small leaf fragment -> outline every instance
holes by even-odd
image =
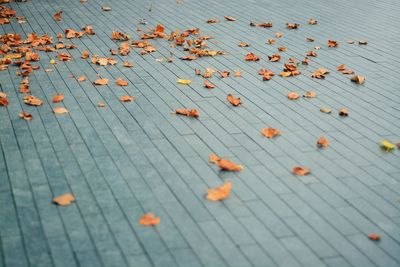
[[[351,80],[353,82],[357,84],[363,84],[365,81],[365,77],[360,75],[356,75],[352,77]]]
[[[273,137],[281,135],[281,134],[280,130],[279,130],[275,128],[263,128],[261,131],[264,136],[268,138],[273,138]]]
[[[107,85],[109,80],[105,78],[101,78],[103,79],[98,79],[94,81],[94,84],[97,85]]]
[[[317,141],[317,146],[321,148],[325,148],[329,146],[329,142],[325,137],[321,136]]]
[[[143,225],[144,226],[152,226],[156,225],[160,223],[160,218],[155,216],[153,213],[149,212],[149,213],[142,215],[139,220],[139,224]]]
[[[134,100],[134,97],[132,96],[126,95],[124,95],[119,98],[121,102],[130,102]]]
[[[297,166],[292,169],[292,171],[293,173],[300,176],[304,176],[309,174],[311,173],[310,169],[304,167],[298,166]]]
[[[19,113],[19,117],[22,119],[29,121],[33,119],[33,116],[29,113],[22,111]]]
[[[329,114],[333,111],[329,108],[324,107],[320,108],[320,112]]]

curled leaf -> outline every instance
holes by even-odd
[[[117,78],[115,81],[116,84],[120,86],[127,86],[128,84],[129,83],[121,78]]]
[[[199,113],[198,110],[194,109],[176,109],[175,112],[175,114],[182,115],[190,117],[199,117]]]
[[[371,240],[375,241],[379,241],[381,238],[382,237],[378,234],[374,233],[370,233],[369,235],[368,233],[368,238]]]
[[[53,203],[54,203],[61,206],[66,206],[71,204],[71,202],[75,201],[75,197],[70,193],[65,193],[65,194],[58,196],[54,198],[53,199]]]
[[[261,131],[264,136],[268,138],[273,138],[273,137],[281,135],[281,134],[280,130],[279,130],[275,128],[263,128]]]
[[[314,78],[321,79],[325,79],[325,76],[330,73],[329,72],[328,70],[324,68],[320,68],[313,72],[312,77]]]
[[[249,43],[245,42],[241,42],[237,45],[240,47],[248,47],[251,45]]]
[[[300,176],[304,176],[309,174],[311,173],[310,169],[304,167],[298,166],[297,166],[292,169],[292,171],[293,173]]]
[[[215,85],[211,83],[207,80],[205,80],[204,83],[204,87],[208,89],[212,89],[215,88]]]
[[[54,107],[53,110],[54,113],[57,114],[63,114],[68,113],[68,110],[66,108],[62,107]]]
[[[59,21],[61,21],[62,17],[62,15],[63,11],[58,11],[60,12],[56,12],[53,16],[54,20]]]
[[[209,156],[209,158],[210,162],[215,164],[219,166],[222,170],[229,171],[236,171],[234,172],[240,171],[244,168],[243,167],[242,165],[238,165],[226,159],[224,159],[220,158],[214,154],[213,154]]]
[[[19,113],[19,117],[22,119],[29,121],[33,119],[33,116],[29,113],[23,111]]]
[[[28,105],[34,106],[38,106],[42,105],[43,102],[38,98],[34,96],[30,95],[28,95],[24,97],[24,103]]]
[[[94,84],[97,85],[107,85],[109,80],[105,78],[101,78],[103,79],[98,79],[94,81]]]
[[[87,77],[86,79],[86,76],[79,76],[77,79],[77,81],[81,82],[86,81]]]
[[[343,108],[338,111],[338,112],[340,116],[347,117],[349,114],[347,109],[345,108]]]
[[[209,200],[214,201],[220,201],[226,199],[230,194],[232,186],[231,182],[227,181],[221,186],[213,188],[207,190],[207,194],[206,198]]]
[[[387,140],[383,140],[382,142],[381,140],[381,146],[384,150],[389,151],[390,151],[394,150],[396,146]]]
[[[224,16],[224,18],[228,21],[236,21],[236,18],[235,18],[231,16]]]
[[[315,98],[316,97],[316,93],[313,91],[307,91],[303,96],[303,97],[308,98]]]
[[[191,83],[191,80],[185,79],[178,79],[177,81],[179,84],[188,85]]]
[[[245,58],[245,61],[259,61],[260,59],[260,57],[252,53],[248,53]]]
[[[352,77],[351,80],[351,81],[356,83],[359,84],[363,84],[365,81],[365,77],[360,75],[356,75]]]
[[[9,104],[7,96],[5,93],[0,92],[0,106],[7,106]]]
[[[143,225],[144,226],[152,226],[156,225],[160,223],[160,218],[155,216],[152,212],[145,214],[139,218],[139,224]]]
[[[288,92],[287,98],[291,100],[295,100],[299,98],[300,97],[298,93],[294,92],[290,92],[289,94]]]
[[[239,98],[235,98],[232,94],[228,94],[227,97],[228,102],[232,104],[234,106],[238,106],[238,105],[242,104],[241,99]]]
[[[58,95],[54,95],[52,98],[52,102],[54,103],[58,103],[62,101],[63,101],[64,97],[65,96],[61,94],[57,94]]]
[[[338,45],[337,41],[332,40],[328,40],[327,45],[328,43],[328,47],[337,47]]]
[[[325,107],[321,107],[323,108],[320,108],[320,110],[322,113],[326,113],[329,114],[333,111],[330,109]]]
[[[329,146],[329,142],[325,137],[321,136],[317,141],[317,146],[321,148],[325,148]]]
[[[311,18],[311,19],[308,20],[308,23],[311,25],[316,25],[317,24],[317,20]]]
[[[123,96],[122,96],[119,98],[121,102],[130,102],[134,100],[134,97],[133,96],[125,95]]]

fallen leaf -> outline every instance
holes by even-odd
[[[230,194],[232,186],[231,182],[227,181],[221,186],[213,188],[207,190],[207,194],[206,198],[209,200],[214,201],[220,201],[226,199]]]
[[[347,40],[347,43],[350,44],[354,44],[354,40]]]
[[[54,107],[53,110],[54,113],[57,114],[63,114],[68,113],[68,110],[66,108],[62,107]]]
[[[282,52],[286,51],[286,48],[283,46],[279,46],[278,49],[278,51]]]
[[[59,60],[66,61],[70,61],[72,58],[69,54],[65,53],[60,53],[56,56],[58,56]]]
[[[367,45],[367,41],[365,40],[361,40],[357,43],[359,43],[359,45]]]
[[[316,25],[317,24],[317,20],[311,18],[311,19],[308,20],[308,23],[311,25]]]
[[[219,21],[217,19],[209,19],[205,22],[209,24],[216,23]]]
[[[103,79],[98,79],[94,81],[94,84],[97,85],[107,85],[109,80],[105,78],[101,78]]]
[[[97,106],[101,108],[104,108],[106,106],[104,102],[99,102]]]
[[[234,77],[242,77],[241,72],[242,71],[236,70],[234,72]]]
[[[42,105],[43,102],[39,99],[34,96],[30,95],[28,95],[24,97],[24,103],[28,105],[34,106],[38,106]]]
[[[53,199],[53,203],[57,204],[61,206],[66,206],[71,204],[71,202],[75,201],[75,197],[70,193],[65,193],[65,194],[58,196],[54,198]]]
[[[322,107],[321,109],[320,107],[320,111],[323,113],[325,113],[329,114],[333,111],[332,110],[328,108]]]
[[[7,97],[8,96],[4,93],[0,92],[0,106],[7,106],[9,103]]]
[[[236,21],[236,19],[234,17],[230,16],[224,16],[225,19],[229,21]]]
[[[235,98],[232,94],[228,94],[227,97],[228,102],[230,102],[233,106],[237,106],[241,104],[242,104],[241,99],[239,98]]]
[[[248,47],[251,45],[249,43],[245,42],[241,42],[237,45],[240,47]]]
[[[262,130],[261,131],[264,136],[268,138],[273,138],[273,137],[281,135],[281,134],[280,130],[279,130],[275,128],[262,128]]]
[[[185,85],[189,85],[192,81],[187,79],[179,79],[178,78],[177,83]]]
[[[348,115],[348,110],[345,108],[343,108],[338,111],[338,112],[340,116],[347,117]]]
[[[107,11],[105,12],[109,11],[112,11],[112,8],[108,6],[103,6],[101,7],[102,11]]]
[[[140,224],[144,226],[151,226],[158,225],[160,222],[160,218],[155,216],[152,212],[145,214],[141,216],[139,220],[139,224]]]
[[[303,93],[303,97],[308,98],[315,98],[316,97],[316,93],[313,91],[307,91],[304,95]]]
[[[300,24],[294,23],[286,23],[287,28],[290,29],[299,29],[297,28],[301,25]]]
[[[223,72],[218,71],[218,73],[219,73],[221,78],[225,78],[229,77],[230,73],[229,71],[221,71]]]
[[[275,36],[278,38],[280,38],[284,35],[280,32],[276,32],[278,33],[275,33]]]
[[[292,169],[292,171],[293,173],[300,176],[304,176],[310,174],[310,169],[303,167],[297,166]]]
[[[397,146],[394,144],[393,144],[387,140],[383,140],[382,142],[381,140],[381,146],[384,150],[389,151],[395,150],[393,149]]]
[[[379,234],[371,233],[369,235],[368,233],[368,238],[374,241],[378,241],[382,238],[381,237]]]
[[[321,136],[317,141],[317,146],[321,148],[325,148],[329,146],[329,142],[325,137]]]
[[[205,80],[204,83],[204,87],[208,89],[212,89],[215,88],[215,85],[211,83],[207,80]]]
[[[134,100],[134,97],[133,96],[125,95],[123,96],[122,96],[119,98],[121,102],[130,102]]]
[[[198,110],[194,109],[176,109],[175,112],[175,114],[182,115],[190,117],[199,117],[199,113]]]
[[[298,93],[294,92],[291,92],[287,94],[287,98],[291,100],[295,100],[299,98],[300,97]]]
[[[267,42],[269,45],[274,45],[276,42],[276,40],[272,39],[268,39]]]
[[[308,37],[306,39],[307,42],[313,42],[316,40],[314,38]]]
[[[86,34],[91,35],[95,35],[95,33],[92,26],[88,25],[84,27],[83,30],[84,30]]]
[[[133,64],[131,62],[127,61],[125,61],[124,63],[123,61],[123,66],[126,67],[133,67]]]
[[[363,84],[365,81],[365,77],[360,75],[356,75],[352,77],[351,80],[353,82],[359,84]]]
[[[274,73],[272,70],[260,69],[258,73],[258,74],[263,76],[263,80],[266,81],[270,80],[275,74]]]
[[[328,70],[324,68],[319,68],[321,69],[318,69],[312,73],[311,77],[319,79],[325,79],[325,76],[330,73],[329,72]]]
[[[128,84],[129,83],[121,78],[117,78],[115,81],[115,83],[119,86],[127,86]]]
[[[276,54],[270,56],[268,56],[269,60],[269,61],[273,62],[277,62],[280,61],[281,57],[280,55]]]
[[[33,116],[29,113],[23,111],[19,113],[19,117],[25,120],[29,121],[33,119]]]
[[[85,76],[81,76],[77,78],[77,81],[81,82],[86,81],[87,78]]]
[[[81,57],[82,59],[86,59],[90,57],[89,51],[85,51],[87,50],[83,51]]]
[[[260,59],[260,57],[255,55],[256,54],[250,53],[248,53],[245,58],[245,61],[259,61]]]
[[[337,47],[338,45],[337,41],[332,40],[328,40],[327,45],[328,43],[328,47]]]
[[[211,154],[209,157],[209,162],[216,164],[217,164],[220,159],[216,154]]]
[[[62,101],[63,101],[64,97],[64,95],[62,94],[56,94],[58,95],[54,95],[52,99],[53,104],[54,103],[58,103]]]
[[[313,57],[317,57],[317,53],[316,52],[311,50],[311,52],[310,50],[307,54],[307,56]]]
[[[54,20],[59,21],[61,21],[62,17],[62,15],[63,11],[58,11],[60,12],[56,12],[53,16]]]

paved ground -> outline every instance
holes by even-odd
[[[52,0],[32,0],[26,3],[3,4],[16,10],[18,16],[25,16],[28,23],[1,25],[1,33],[48,34],[54,37],[67,28],[79,29],[91,24],[97,34],[67,41],[78,46],[69,51],[73,61],[51,65],[50,59],[56,58],[56,53],[41,53],[40,69],[30,75],[31,93],[45,101],[42,107],[25,106],[18,90],[21,78],[15,76],[16,66],[0,72],[1,90],[8,94],[9,105],[0,109],[0,266],[172,266],[270,266],[305,267],[328,266],[337,267],[400,266],[400,151],[384,152],[378,145],[383,138],[395,143],[400,142],[400,29],[400,3],[394,0],[274,1],[183,0],[180,4],[170,0],[161,1],[91,0],[87,2]],[[210,48],[227,51],[227,55],[204,58],[189,62],[178,59],[186,53],[180,48],[172,48],[166,40],[149,40],[159,51],[141,57],[136,48],[127,57],[115,56],[120,62],[115,66],[97,66],[79,57],[84,50],[103,56],[110,56],[109,49],[118,49],[118,43],[109,39],[113,30],[127,32],[133,40],[139,39],[136,28],[154,27],[158,23],[164,24],[167,32],[199,27],[202,34],[215,37],[209,41]],[[301,60],[313,46],[322,46],[308,66],[300,66],[301,76],[286,78],[276,76],[265,83],[257,73],[260,68],[268,68],[278,73],[290,56]],[[219,70],[241,70],[243,77],[210,78],[217,88],[211,90],[203,89],[203,78],[194,75],[194,68],[203,70],[207,67]],[[227,178],[233,183],[232,196],[222,202],[211,202],[203,199],[207,188],[220,185]],[[221,172],[207,161],[211,152],[245,166],[240,173]],[[342,63],[367,79],[364,85],[351,84],[349,77],[335,70]],[[64,115],[53,115],[51,97],[58,92],[66,95],[62,105],[70,111]],[[65,208],[50,203],[52,198],[66,192],[74,193],[77,202]],[[150,210],[162,219],[155,228],[138,225],[138,218]],[[318,98],[289,101],[285,95],[292,90],[302,94],[309,89],[315,91]],[[199,109],[200,119],[175,116],[170,111],[184,107]],[[272,140],[264,138],[259,131],[265,126],[281,129],[282,135]],[[324,81],[311,78],[311,73],[321,66],[332,71]],[[286,46],[281,62],[269,63],[266,56],[276,53],[279,45]],[[313,173],[304,177],[292,175],[291,168],[297,165],[309,167]],[[225,99],[228,92],[241,97],[244,105],[233,108]],[[315,143],[322,134],[331,141],[328,149],[317,149]],[[92,86],[97,74],[110,79],[109,86]],[[250,20],[257,22],[273,21],[274,28],[249,27]],[[264,43],[278,31],[284,34],[273,47]],[[247,51],[262,56],[259,62],[243,61]],[[21,109],[31,113],[34,120],[26,121],[17,117]],[[129,86],[121,88],[113,83],[119,76],[129,81]],[[135,102],[121,103],[117,98],[127,94],[135,96]],[[286,30],[286,22],[301,23],[299,30]],[[338,117],[337,109],[348,107],[349,117]],[[327,39],[338,40],[339,48],[327,48]],[[177,78],[192,79],[190,86],[176,84]],[[89,81],[78,83],[71,75],[85,75]],[[367,238],[371,232],[383,237],[377,243]],[[63,20],[57,23],[51,16],[60,9]],[[171,56],[169,50],[175,55],[173,63],[155,60]],[[332,115],[319,112],[321,106],[333,108]],[[134,68],[121,67],[124,60],[134,62]],[[308,18],[318,19],[318,25],[307,25]],[[224,15],[234,16],[237,22],[224,21]],[[112,12],[101,12],[103,4],[112,7]],[[237,47],[241,40],[252,45],[246,48]],[[147,26],[137,24],[140,17],[148,20]],[[220,22],[214,25],[205,22],[216,17]],[[357,45],[360,39],[368,40],[368,46]],[[98,101],[105,101],[106,108],[97,108]],[[306,37],[316,38],[314,43],[305,42]],[[349,39],[357,40],[355,44],[345,43]]]

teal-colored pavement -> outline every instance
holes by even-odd
[[[400,142],[400,2],[396,0],[318,0],[248,0],[193,1],[91,0],[81,4],[78,0],[31,0],[2,4],[17,10],[17,16],[25,16],[27,23],[2,24],[0,33],[47,34],[54,38],[68,28],[77,30],[91,24],[96,34],[64,41],[77,45],[76,49],[58,51],[70,53],[72,61],[50,64],[51,59],[58,61],[56,52],[38,52],[42,60],[32,64],[41,66],[30,75],[30,91],[45,102],[39,107],[26,106],[19,91],[20,77],[16,76],[16,65],[0,72],[1,91],[8,94],[9,105],[0,109],[0,266],[66,266],[106,266],[221,267],[225,266],[338,267],[400,266],[400,149],[387,152],[380,148],[380,141]],[[167,39],[148,40],[158,49],[144,56],[134,47],[128,56],[114,56],[118,61],[116,66],[99,66],[79,57],[85,51],[110,58],[110,49],[118,49],[120,42],[111,40],[111,31],[125,32],[134,40],[140,40],[138,29],[154,28],[158,24],[163,24],[168,32],[198,27],[201,35],[213,36],[208,42],[210,49],[226,51],[226,55],[183,61],[178,58],[187,54],[181,47],[172,47]],[[302,75],[286,78],[277,75],[291,56],[301,61],[316,45],[321,47],[308,66],[299,65]],[[233,187],[231,197],[221,202],[210,202],[204,197],[208,188],[221,185],[226,180],[231,180]],[[242,172],[221,172],[207,160],[211,152],[245,166]],[[217,88],[210,90],[203,88],[203,77],[195,75],[195,68],[232,72],[230,77],[221,79],[217,73],[210,80]],[[363,86],[353,83],[335,68],[341,64],[367,78]],[[146,212],[152,212],[162,219],[156,227],[141,226],[137,219]],[[77,201],[65,207],[53,205],[52,198],[67,192],[73,193]],[[176,108],[196,108],[201,112],[198,119],[170,114]],[[292,91],[302,94],[309,90],[317,92],[317,98],[292,101],[285,96]],[[283,134],[273,139],[264,138],[259,130],[265,127],[278,128]],[[257,70],[262,68],[271,69],[277,74],[269,81],[263,81]],[[311,175],[297,176],[290,172],[295,165],[311,168]],[[228,93],[241,97],[243,105],[234,108],[225,100]],[[317,68],[327,68],[331,73],[323,80],[310,78]],[[315,140],[324,135],[331,142],[327,149],[317,149]],[[250,27],[249,22],[273,22],[273,28]],[[108,86],[94,86],[91,82],[100,77],[110,79]],[[54,106],[65,106],[70,112],[59,116],[51,111]],[[257,62],[243,61],[249,51],[261,57]],[[55,104],[50,101],[57,92],[66,96],[62,103]],[[270,63],[267,56],[278,53],[283,57],[280,62]],[[26,121],[17,116],[23,110],[32,114],[34,119]],[[121,103],[118,98],[123,95],[136,96],[133,102]],[[117,86],[113,81],[120,77],[130,82],[126,87]],[[298,30],[287,30],[286,22],[301,24]],[[368,240],[369,233],[381,234],[381,241]],[[337,48],[327,48],[328,39],[339,41]],[[62,21],[55,21],[52,14],[63,10]],[[347,108],[350,116],[339,117],[337,110]],[[190,85],[177,84],[179,78],[193,80]],[[122,67],[122,62],[128,60],[135,65],[131,68]],[[332,108],[331,115],[320,112],[320,107]],[[270,37],[278,40],[274,46],[265,43]],[[78,82],[74,77],[87,76],[87,82]],[[238,47],[240,41],[249,42],[251,47]],[[309,18],[317,19],[318,25],[307,24]],[[277,52],[277,46],[286,46],[287,52]],[[243,77],[233,77],[234,70],[240,70]],[[234,16],[236,21],[226,21],[223,16]],[[219,23],[207,24],[207,19],[218,19]],[[138,24],[141,18],[147,19],[148,25]],[[102,11],[101,6],[110,6],[112,11]],[[275,32],[282,32],[283,38],[275,38]],[[165,62],[171,52],[173,63]],[[362,39],[367,40],[367,45],[357,44]],[[307,37],[315,38],[315,42],[306,42]],[[101,100],[107,107],[97,107]]]

